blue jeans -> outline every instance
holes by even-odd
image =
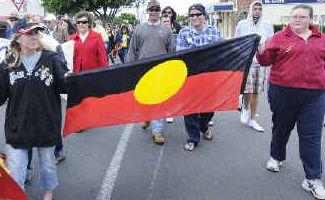
[[[164,124],[164,120],[163,119],[159,119],[157,120],[153,120],[151,121],[152,131],[153,134],[158,133],[162,133],[163,131]]]
[[[58,181],[56,169],[54,153],[54,146],[50,147],[42,147],[37,148],[38,156],[39,160],[40,176],[40,183],[42,187],[45,191],[53,191],[58,184]],[[13,178],[19,185],[24,190],[24,184],[26,177],[27,172],[28,156],[28,149],[14,149],[11,145],[7,145],[7,164],[9,171],[10,169],[10,174]]]
[[[304,168],[305,174],[307,179],[320,179],[322,172],[321,149],[321,143],[322,131],[325,109],[325,90],[312,90],[296,88],[290,88],[278,86],[270,84],[269,86],[268,97],[272,114],[272,119],[273,125],[272,129],[271,156],[275,159],[281,161],[285,160],[286,156],[286,146],[293,128],[297,125],[297,129],[299,140],[299,147],[300,157]]]

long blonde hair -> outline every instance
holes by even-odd
[[[10,48],[9,51],[4,62],[7,64],[8,68],[12,68],[19,67],[21,63],[20,56],[21,58],[21,47],[19,42],[18,41],[19,37],[23,34],[22,33],[17,33],[19,32],[15,33],[11,40],[10,45],[9,44]],[[39,42],[39,47],[38,45],[37,51],[41,51],[45,49],[41,42]]]

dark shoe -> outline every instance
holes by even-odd
[[[213,135],[211,131],[209,130],[205,131],[207,132],[203,132],[203,135],[204,139],[208,140],[212,140],[213,139]]]
[[[158,145],[163,145],[164,143],[164,138],[163,134],[159,133],[155,133],[154,135],[153,133],[153,138],[154,142]]]
[[[141,123],[142,130],[143,129],[145,129],[149,127],[150,123],[150,121],[148,121]]]
[[[27,169],[26,178],[24,184],[27,185],[31,185],[32,181],[32,170],[31,169]]]
[[[56,156],[56,165],[60,164],[60,163],[66,159],[66,156],[65,156],[61,154],[58,156]]]

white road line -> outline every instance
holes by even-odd
[[[115,184],[125,152],[126,152],[128,142],[132,133],[132,130],[134,126],[134,124],[130,125],[127,125],[122,134],[109,167],[106,172],[105,178],[104,179],[99,193],[97,197],[97,200],[111,200]]]
[[[151,200],[153,196],[153,192],[155,184],[156,179],[159,171],[161,167],[161,164],[163,156],[165,146],[162,146],[160,150],[158,158],[156,164],[152,179],[150,185],[148,198],[147,196],[146,200]]]

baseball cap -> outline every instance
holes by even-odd
[[[194,10],[198,10],[199,11],[205,15],[207,15],[207,13],[204,6],[201,4],[194,4],[190,6],[188,12],[189,14],[190,12],[190,11]]]
[[[24,19],[19,20],[17,25],[18,32],[24,34],[28,33],[36,29],[37,30],[43,30],[45,29],[45,25],[41,23],[37,23],[32,21],[31,20],[27,22],[27,19],[24,18]]]
[[[160,10],[160,3],[159,2],[155,0],[152,0],[148,2],[147,9],[150,9],[152,7],[158,7]]]

